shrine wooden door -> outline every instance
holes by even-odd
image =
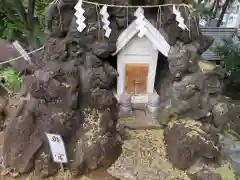
[[[147,91],[147,87],[148,69],[149,69],[148,64],[126,64],[125,67],[125,91],[129,93],[139,94],[146,93]]]

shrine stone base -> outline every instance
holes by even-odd
[[[132,105],[143,105],[148,103],[148,94],[141,94],[139,95],[132,95],[131,100]],[[115,96],[119,102],[119,100],[121,95],[115,94]]]
[[[120,123],[124,125],[125,128],[132,129],[161,129],[162,127],[162,125],[161,125],[157,122],[155,118],[153,118],[145,113],[145,111],[141,110],[133,110],[133,116],[130,118],[126,118],[126,121],[125,119],[123,124],[122,122]],[[120,122],[123,118],[124,120],[124,117],[120,117]]]
[[[133,129],[146,129],[157,128],[161,128],[160,124],[156,121],[158,111],[159,109],[158,105],[153,106],[152,101],[151,95],[147,94],[137,95],[132,95],[131,98],[126,101],[126,104],[121,104],[122,102],[120,99],[120,95],[115,94],[116,97],[119,102],[120,107],[119,118],[122,119],[127,119],[126,126],[127,127]]]

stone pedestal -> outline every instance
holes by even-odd
[[[119,116],[122,117],[128,117],[133,116],[132,104],[131,101],[132,95],[127,93],[124,93],[120,96],[119,101],[120,106],[119,111]]]
[[[156,119],[157,117],[158,112],[159,108],[160,101],[160,97],[155,91],[154,93],[149,95],[148,98],[148,102],[145,107],[145,111],[146,115],[151,117],[152,119]]]

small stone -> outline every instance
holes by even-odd
[[[50,73],[37,70],[35,73],[35,75],[38,79],[43,81],[46,82],[50,79]]]

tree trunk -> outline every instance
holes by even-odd
[[[214,0],[214,2],[210,10],[210,12],[213,12],[211,15],[207,24],[207,26],[210,26],[212,19],[216,18],[217,11],[219,4],[220,0]]]
[[[218,11],[219,7],[220,0],[216,0],[215,2],[214,9],[212,10],[214,10],[212,15],[212,19],[215,19]]]
[[[219,27],[220,27],[221,24],[223,20],[223,18],[229,5],[231,1],[232,0],[226,0],[225,4],[223,6],[222,11],[216,26]]]
[[[214,2],[210,10],[212,13],[218,0],[214,0]]]
[[[32,28],[34,19],[34,15],[35,5],[35,0],[28,0],[28,7],[27,18],[28,20],[29,28]]]

